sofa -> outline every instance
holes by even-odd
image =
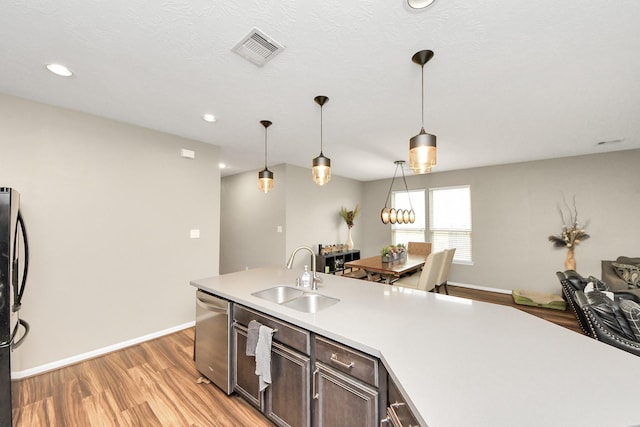
[[[635,258],[620,256],[615,261],[611,260],[601,260],[601,280],[606,283],[613,292],[624,292],[634,294],[640,297],[640,258]]]
[[[612,292],[606,283],[593,277],[585,278],[571,269],[564,272],[556,272],[561,283],[563,295],[574,312],[579,324],[585,335],[623,350],[640,357],[640,298],[633,293],[623,291]]]

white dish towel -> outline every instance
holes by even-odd
[[[255,320],[251,320],[248,325],[246,345],[246,356],[255,356],[255,353],[257,345],[259,330],[261,324]]]
[[[263,325],[259,327],[258,340],[255,353],[256,367],[255,373],[259,376],[259,390],[262,391],[266,389],[271,382],[271,350],[273,329]]]

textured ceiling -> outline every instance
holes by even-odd
[[[420,67],[409,60],[417,50],[432,49],[436,55],[425,67],[425,130],[438,136],[438,171],[616,150],[640,148],[640,0],[590,0],[538,1],[490,0],[479,2],[439,0],[421,14],[407,11],[400,0],[327,0],[319,2],[286,0],[247,0],[238,2],[213,0],[49,0],[5,0],[0,3],[0,92],[114,119],[221,146],[221,159],[231,166],[224,174],[263,169],[264,129],[258,121],[269,119],[269,165],[288,163],[309,168],[320,146],[320,108],[312,99],[319,94],[331,98],[324,108],[324,154],[332,159],[333,173],[365,181],[393,176],[395,158],[408,160],[408,139],[420,130]],[[261,69],[232,52],[232,48],[255,26],[287,48]],[[76,75],[65,79],[47,72],[43,65],[52,61],[67,65]],[[212,124],[200,119],[204,112],[216,114],[218,121]],[[623,140],[615,144],[596,145],[606,140]]]

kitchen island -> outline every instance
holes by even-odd
[[[255,297],[250,294],[278,285],[294,286],[302,271],[276,268],[261,268],[191,281],[193,286],[344,344],[380,359],[412,410],[424,426],[434,427],[459,426],[625,426],[640,425],[637,386],[640,382],[640,358],[513,308],[399,287],[324,274],[317,293],[341,300],[336,304],[316,313],[305,313]]]

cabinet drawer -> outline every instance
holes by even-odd
[[[346,346],[324,338],[315,336],[315,350],[316,360],[320,361],[340,371],[348,374],[362,381],[375,387],[379,387],[378,366],[378,360],[370,356]]]
[[[233,317],[235,322],[247,327],[251,320],[255,320],[261,324],[277,330],[273,335],[273,339],[306,355],[310,355],[310,333],[307,331],[272,317],[235,303]]]

